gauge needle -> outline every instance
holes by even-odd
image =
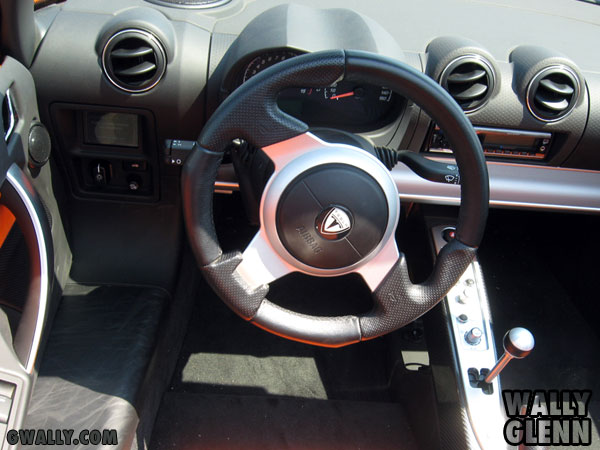
[[[336,95],[329,98],[332,100],[348,97],[352,96],[355,94],[353,90],[352,92],[348,92],[343,94]]]

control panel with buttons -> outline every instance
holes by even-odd
[[[455,332],[457,337],[461,344],[465,349],[477,351],[486,350],[488,346],[486,325],[483,319],[480,302],[480,296],[475,278],[474,268],[470,266],[460,280],[449,292],[447,296],[448,300],[448,307],[455,323]]]
[[[81,186],[85,191],[110,195],[120,194],[124,195],[147,196],[153,194],[153,174],[149,163],[146,159],[138,158],[135,159],[131,158],[125,159],[114,157],[100,159],[96,158],[83,157],[75,160],[75,162],[80,168],[82,174],[81,179]]]
[[[443,307],[446,314],[461,402],[469,421],[468,431],[472,444],[471,448],[481,448],[490,449],[503,448],[502,428],[505,423],[502,404],[500,384],[497,379],[483,389],[471,380],[473,373],[484,367],[492,367],[496,360],[496,352],[491,323],[491,317],[481,268],[476,258],[468,267],[457,283],[451,288],[443,302]],[[436,251],[438,252],[454,237],[453,226],[435,226],[431,231]]]
[[[56,149],[67,171],[71,181],[70,185],[76,197],[132,201],[159,201],[159,185],[161,178],[161,164],[157,138],[157,129],[153,115],[150,111],[134,108],[115,108],[107,106],[58,103],[51,106],[51,115],[55,126],[54,133],[58,136]]]

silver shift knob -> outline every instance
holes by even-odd
[[[509,362],[514,358],[521,359],[527,356],[533,349],[535,345],[535,339],[530,331],[521,327],[517,327],[508,331],[505,335],[503,341],[504,353],[495,365],[486,376],[484,381],[489,384],[495,379]]]

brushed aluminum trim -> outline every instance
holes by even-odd
[[[503,207],[600,213],[600,172],[564,168],[496,162],[487,162],[490,184],[490,206]],[[403,164],[399,164],[392,170],[402,201],[451,205],[460,205],[460,187],[431,182],[421,178]],[[450,163],[453,159],[437,157],[432,159]]]
[[[9,122],[8,127],[4,134],[4,139],[6,143],[10,140],[17,122],[17,115],[11,91],[12,90],[8,89],[5,94],[5,99],[6,99],[9,117],[8,116]]]
[[[44,208],[36,194],[34,188],[17,165],[13,164],[8,170],[6,178],[7,182],[13,187],[24,204],[32,222],[37,242],[40,264],[40,283],[38,308],[34,331],[29,352],[25,366],[25,370],[29,373],[33,373],[44,327],[48,305],[48,300],[50,289],[50,260],[52,239],[49,233],[49,227],[47,223],[44,225],[41,220],[45,220],[46,217]]]
[[[509,447],[504,441],[502,433],[505,420],[502,404],[500,379],[493,380],[492,384],[494,392],[490,395],[485,394],[481,389],[472,387],[469,380],[468,369],[473,368],[479,369],[493,367],[496,361],[496,348],[493,335],[491,315],[480,265],[476,258],[467,269],[458,282],[449,292],[443,301],[443,306],[447,313],[449,334],[457,366],[455,366],[461,403],[469,421],[468,433],[470,449],[505,450]],[[478,345],[471,345],[465,342],[465,330],[476,325],[484,332],[481,341]],[[436,226],[431,231],[437,253],[446,243],[442,237],[442,231],[449,226]],[[466,302],[460,303],[456,299],[469,284],[471,294]],[[463,323],[457,318],[462,314],[466,314],[469,319],[467,323]],[[469,278],[475,283],[466,284]]]
[[[487,162],[490,182],[490,207],[497,207],[519,209],[552,210],[569,212],[600,213],[600,171],[568,168],[528,165],[504,162]],[[401,201],[447,205],[460,205],[460,191],[458,187],[429,182],[419,177],[406,166],[400,164],[392,170]],[[239,190],[239,184],[235,182],[217,182],[215,188],[225,190]],[[448,162],[447,158],[436,157],[431,159]],[[554,197],[552,193],[558,193]]]

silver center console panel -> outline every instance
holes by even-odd
[[[470,425],[468,440],[472,449],[492,450],[509,448],[503,437],[503,428],[506,421],[504,417],[500,383],[497,377],[491,384],[491,388],[484,391],[481,387],[473,386],[468,372],[472,372],[471,378],[483,368],[490,369],[495,365],[497,357],[491,323],[489,306],[482,274],[478,261],[474,260],[458,282],[449,292],[443,302],[448,319],[449,332],[456,362],[456,372],[461,403]],[[435,226],[431,231],[437,253],[447,243],[444,239],[444,229],[447,234],[451,226]]]

